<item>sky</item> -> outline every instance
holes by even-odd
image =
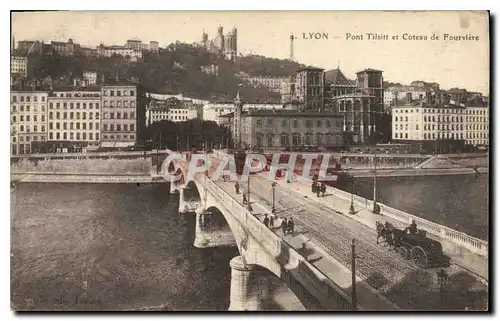
[[[445,89],[457,87],[489,94],[489,25],[487,13],[456,11],[413,12],[313,11],[99,11],[74,11],[70,12],[28,12],[12,13],[12,32],[16,41],[24,40],[65,41],[71,37],[74,42],[93,47],[102,44],[125,44],[127,39],[141,39],[144,43],[156,39],[162,48],[175,41],[191,43],[200,41],[203,30],[208,33],[209,39],[215,37],[218,25],[224,26],[224,34],[234,27],[238,28],[238,51],[245,55],[251,53],[269,57],[286,59],[290,57],[290,34],[295,35],[294,48],[295,60],[301,63],[327,69],[340,68],[348,78],[354,79],[356,71],[368,68],[382,70],[385,81],[408,84],[415,79],[438,83]],[[443,40],[444,34],[474,37],[474,40]],[[403,40],[403,34],[427,36],[427,40]],[[386,35],[386,40],[369,40],[367,33]],[[310,39],[310,33],[324,35],[319,39]],[[431,40],[433,34],[440,38]]]

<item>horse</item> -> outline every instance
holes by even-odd
[[[387,223],[385,227],[381,222],[377,221],[376,221],[377,239],[377,244],[379,244],[379,238],[382,237],[383,237],[383,239],[387,241],[387,236],[390,232],[388,228],[387,227]]]

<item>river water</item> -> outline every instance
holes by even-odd
[[[236,248],[197,249],[192,246],[194,238],[195,215],[178,214],[178,196],[169,194],[169,184],[90,184],[20,183],[16,192],[11,194],[11,301],[19,309],[50,310],[110,310],[133,309],[165,305],[174,310],[227,310],[229,305],[230,273],[229,261],[239,253]],[[487,234],[487,191],[488,175],[461,175],[457,176],[400,178],[380,178],[378,197],[381,202],[389,205],[482,238]],[[355,192],[371,199],[372,187],[371,179],[356,179],[354,185]]]
[[[489,179],[488,174],[481,174],[477,175],[453,175],[409,177],[385,177],[377,178],[377,197],[378,201],[389,206],[454,229],[484,240],[488,240],[488,225],[489,211],[488,207]],[[350,193],[353,189],[356,194],[369,199],[373,199],[373,178],[355,178],[353,186],[346,185],[344,189]]]
[[[229,305],[230,273],[229,260],[237,255],[237,248],[198,249],[193,247],[195,216],[178,214],[178,195],[169,195],[169,184],[146,184],[138,186],[134,184],[41,184],[21,183],[11,199],[15,206],[11,213],[11,300],[18,309],[72,309],[105,310],[134,309],[152,306],[166,305],[173,310],[227,310]]]

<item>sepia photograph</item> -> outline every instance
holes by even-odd
[[[485,312],[491,310],[489,291],[490,187],[490,12],[484,11],[10,11],[10,307],[12,312],[103,311],[216,311]]]

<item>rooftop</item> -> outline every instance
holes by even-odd
[[[305,117],[309,118],[318,117],[324,118],[325,117],[344,117],[336,113],[330,112],[300,112],[289,110],[252,110],[241,114],[243,118],[244,117],[260,116],[279,117]]]
[[[393,107],[393,109],[398,108],[413,108],[417,107],[436,108],[458,108],[465,109],[465,106],[458,105],[454,104],[449,104],[439,103],[429,104],[424,101],[419,100],[415,100],[410,103],[411,104],[406,104],[401,106]]]
[[[371,73],[369,72],[377,73],[381,73],[384,71],[368,68],[357,72],[355,73],[358,74],[364,72],[366,72]]]
[[[328,85],[344,85],[355,86],[355,82],[346,78],[339,68],[331,70],[325,72],[325,84]]]
[[[59,86],[55,85],[52,91],[55,92],[61,92],[59,91],[69,92],[86,91],[84,92],[93,91],[100,92],[101,90],[100,86],[87,86],[83,87],[71,86]]]
[[[308,67],[301,68],[297,70],[297,72],[306,71],[304,70],[317,71],[324,71],[324,69],[311,66],[306,66]]]

